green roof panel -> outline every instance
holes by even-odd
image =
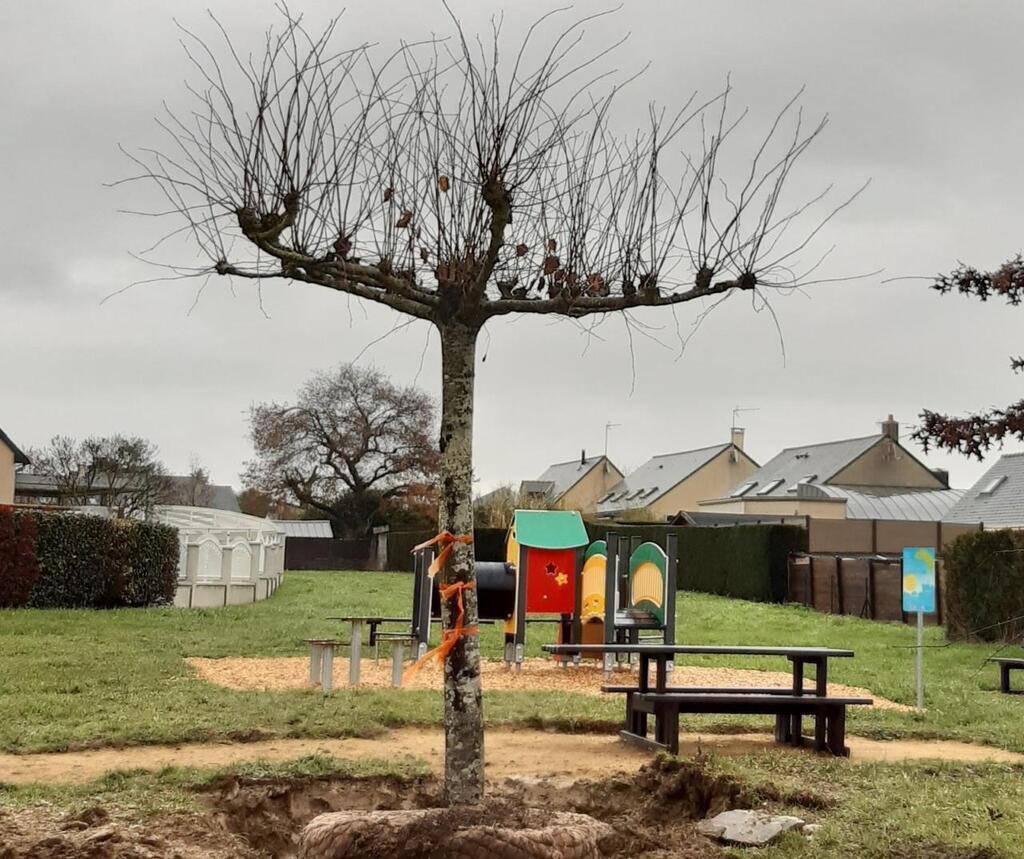
[[[515,512],[514,526],[516,539],[520,545],[536,548],[553,549],[565,549],[586,546],[589,540],[580,512],[569,511],[519,510]]]

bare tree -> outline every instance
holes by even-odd
[[[344,364],[330,372],[317,374],[300,389],[295,404],[266,403],[255,406],[251,412],[251,435],[257,458],[247,464],[244,482],[269,494],[279,503],[300,505],[329,516],[337,525],[337,534],[363,535],[384,505],[401,498],[406,492],[436,478],[439,457],[436,441],[436,404],[428,394],[412,386],[398,387],[378,370]]]
[[[439,335],[442,361],[440,527],[456,537],[472,534],[472,430],[476,342],[487,321],[512,314],[560,315],[584,327],[608,314],[701,301],[703,314],[729,295],[746,293],[762,305],[771,291],[812,283],[821,259],[799,260],[821,228],[848,200],[823,214],[794,238],[794,227],[827,190],[810,200],[787,202],[783,192],[795,163],[824,127],[826,119],[806,125],[795,98],[786,104],[737,171],[726,170],[726,146],[744,113],[731,110],[729,89],[704,102],[693,96],[672,111],[650,106],[645,127],[620,135],[612,125],[612,106],[625,84],[603,66],[613,45],[587,46],[587,18],[561,26],[555,12],[541,17],[506,55],[499,26],[484,39],[467,37],[453,15],[451,38],[399,43],[391,52],[369,45],[333,48],[338,21],[314,35],[294,16],[268,35],[260,57],[236,49],[224,29],[222,49],[186,32],[187,51],[197,73],[189,113],[169,113],[161,122],[171,144],[135,155],[141,179],[154,181],[207,262],[198,268],[172,267],[172,275],[207,277],[214,273],[240,279],[284,278],[375,302],[433,326]],[[445,662],[446,791],[451,803],[475,802],[483,792],[483,738],[472,548],[456,541],[442,575],[446,591],[443,610],[450,651]],[[467,634],[450,639],[453,620],[464,599]]]
[[[928,450],[931,446],[957,452],[980,459],[995,443],[1000,443],[1008,436],[1024,440],[1024,399],[1005,407],[963,416],[955,416],[924,410],[921,415],[922,423],[912,436]],[[942,294],[957,293],[977,298],[983,302],[991,298],[1003,298],[1009,305],[1018,306],[1024,299],[1024,257],[1018,254],[994,271],[986,272],[962,264],[949,274],[936,277],[931,287]],[[1024,357],[1011,358],[1011,369],[1016,372],[1024,371]]]
[[[146,516],[169,488],[164,466],[157,458],[157,447],[143,438],[116,435],[108,437],[91,437],[81,441],[65,436],[55,436],[47,446],[31,451],[32,473],[51,477],[53,485],[52,501],[64,505],[96,505],[110,508],[119,518]]]
[[[196,454],[190,454],[189,471],[187,475],[166,478],[166,489],[157,501],[161,504],[171,504],[198,507],[208,507],[213,499],[213,491],[207,470],[203,465]]]

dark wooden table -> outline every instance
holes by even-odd
[[[613,654],[636,654],[639,658],[639,672],[637,691],[642,694],[647,692],[664,693],[668,690],[668,665],[678,655],[718,655],[786,658],[792,665],[792,695],[801,695],[812,693],[819,697],[827,697],[828,661],[835,658],[853,658],[854,651],[819,647],[731,646],[714,645],[634,644],[566,644],[544,645],[542,649],[555,655],[570,656],[593,656]],[[777,722],[776,739],[789,738],[798,745],[802,738],[802,717],[798,714],[784,717],[790,721],[787,727]],[[815,722],[815,743],[820,744],[824,739],[826,726],[822,717],[816,717]],[[805,686],[805,668],[808,664],[815,668],[815,681],[813,689]],[[650,682],[650,667],[653,660],[655,668],[655,681],[652,689]],[[681,687],[672,687],[672,691],[688,691]],[[627,713],[627,725],[632,715]],[[656,734],[662,733],[658,725]]]

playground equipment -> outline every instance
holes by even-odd
[[[653,639],[672,645],[675,641],[675,591],[677,560],[677,537],[668,534],[665,549],[654,543],[609,534],[587,546],[589,538],[580,514],[574,511],[516,510],[507,537],[505,562],[477,561],[475,565],[479,618],[505,622],[506,641],[503,658],[507,664],[522,665],[528,624],[540,622],[557,623],[559,643],[633,643]],[[434,556],[432,547],[417,551],[414,562],[413,624],[414,656],[421,656],[427,651],[431,618],[440,615],[439,599],[428,572]],[[605,670],[611,670],[617,657],[608,653],[604,659]]]

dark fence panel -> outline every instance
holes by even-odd
[[[415,530],[413,531],[392,531],[387,534],[387,570],[412,572],[413,558],[412,551],[415,546],[436,536],[436,530]],[[474,530],[474,557],[481,561],[505,561],[505,540],[508,529],[498,528],[479,528]]]
[[[371,553],[371,539],[338,539],[303,537],[288,537],[285,542],[285,553],[284,566],[285,570],[364,570],[373,568]]]

